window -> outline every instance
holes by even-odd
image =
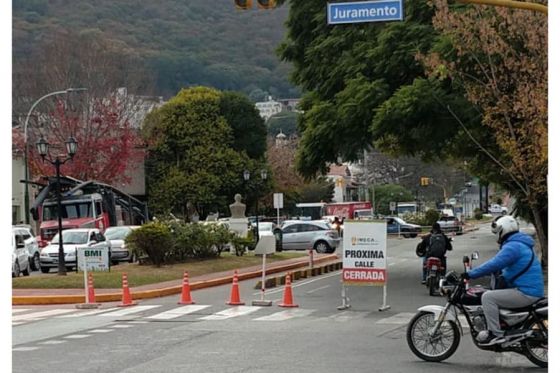
[[[298,228],[299,226],[300,228],[301,224],[294,224],[289,226],[285,228],[284,227],[283,233],[287,234],[291,233],[295,233],[298,232]]]

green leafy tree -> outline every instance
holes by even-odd
[[[233,131],[221,111],[222,95],[218,90],[202,87],[197,87],[182,90],[165,105],[151,113],[144,122],[143,134],[148,146],[148,157],[146,163],[146,172],[149,200],[152,209],[157,213],[177,213],[186,217],[188,204],[195,206],[202,218],[211,210],[225,211],[233,199],[233,195],[243,189],[242,173],[245,168],[257,168],[258,162],[250,160],[245,151],[235,151],[234,146]]]
[[[268,135],[274,137],[281,132],[287,136],[297,135],[297,121],[298,113],[294,112],[283,112],[274,115],[269,118],[267,122],[268,130],[267,128]]]
[[[386,185],[375,186],[375,211],[382,215],[390,215],[390,202],[409,202],[414,200],[414,196],[410,191],[403,187],[399,185],[393,184],[386,184]]]

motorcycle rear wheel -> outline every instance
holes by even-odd
[[[441,325],[437,335],[432,338],[429,337],[429,330],[434,326],[436,322],[434,313],[421,311],[414,316],[409,323],[407,329],[407,343],[412,352],[418,357],[426,361],[433,362],[440,362],[445,360],[451,356],[457,350],[460,340],[460,331],[455,322],[446,319]]]
[[[523,341],[523,348],[525,352],[526,357],[533,363],[538,366],[542,368],[548,368],[548,329],[543,336],[540,325],[534,320],[530,320],[526,325],[526,329],[532,329],[536,331],[540,335],[538,338],[534,338]],[[542,320],[546,328],[548,328],[548,317]]]

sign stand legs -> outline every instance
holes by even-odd
[[[261,295],[260,300],[254,300],[252,303],[253,306],[270,306],[272,305],[272,301],[265,300],[266,278],[266,253],[263,253],[262,269],[261,288]]]
[[[343,282],[342,285],[342,289],[341,293],[342,299],[342,305],[338,306],[337,308],[338,310],[342,310],[347,309],[351,307],[350,302],[350,298],[347,296],[346,291],[346,287]]]
[[[387,287],[385,284],[383,287],[383,303],[381,307],[379,309],[380,312],[383,311],[390,309],[391,307],[389,304],[388,306],[386,302],[387,296]]]

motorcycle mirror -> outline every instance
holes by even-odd
[[[473,252],[471,255],[471,259],[474,260],[478,260],[479,258],[479,252],[477,251]]]
[[[463,262],[464,264],[468,264],[470,261],[469,257],[467,256],[463,256]]]

